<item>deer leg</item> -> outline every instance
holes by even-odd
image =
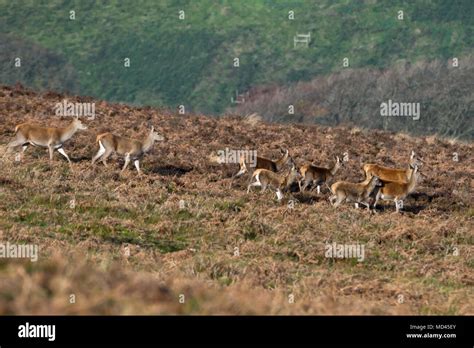
[[[260,182],[256,181],[257,182],[254,182],[250,184],[249,185],[247,191],[248,194],[250,190],[250,187],[257,186],[261,186]]]
[[[403,200],[397,200],[396,198],[394,199],[396,210],[396,212],[399,213],[401,208],[403,205]]]
[[[250,176],[249,185],[253,182],[251,181],[255,178],[258,182],[259,180],[253,176],[253,174]]]
[[[22,151],[20,155],[20,159],[23,160],[24,154],[28,147],[28,144],[26,144],[22,146]]]
[[[241,169],[231,178],[233,179],[237,178],[244,174],[246,171],[245,169]]]
[[[48,148],[50,160],[50,163],[53,159],[53,155],[54,149],[51,143],[50,145],[49,143]]]
[[[311,191],[315,191],[313,190],[319,187],[318,182],[319,181],[314,180],[310,180],[311,186]],[[319,191],[318,192],[319,194]]]
[[[338,207],[344,200],[344,197],[342,196],[337,196],[337,199],[334,205],[334,207]]]
[[[107,166],[107,162],[106,162],[108,158],[109,158],[113,151],[111,150],[106,150],[106,151],[102,157],[102,164],[103,162],[104,166]]]
[[[130,155],[128,152],[125,157],[125,162],[123,167],[121,171],[122,172],[126,169],[130,161]]]
[[[278,190],[276,192],[278,201],[280,201],[283,197],[283,195],[280,189],[276,189]]]
[[[330,192],[332,193],[332,189],[331,188],[327,183],[326,181],[325,184],[329,191]]]
[[[139,160],[135,160],[134,163],[135,166],[137,170],[138,174],[138,175],[142,175],[141,174],[139,163]]]
[[[308,185],[310,184],[311,180],[312,179],[306,179],[305,177],[304,182],[304,184],[302,188],[302,191],[305,191]]]
[[[247,193],[249,192],[249,188],[252,186],[256,186],[254,185],[252,185],[252,180],[255,178],[257,182],[258,180],[259,182],[258,178],[256,178],[252,175],[254,174],[252,174],[249,181]]]
[[[93,166],[95,162],[106,152],[105,147],[101,144],[103,143],[99,142],[99,146],[100,146],[98,151],[94,157],[92,159],[92,164]]]
[[[376,209],[377,204],[379,199],[380,199],[381,195],[381,190],[378,190],[376,194],[373,206],[373,209]]]
[[[250,179],[247,189],[247,193],[251,192],[250,191],[251,186],[254,186],[252,185],[253,175]]]
[[[62,155],[68,160],[69,164],[71,164],[71,161],[69,157],[65,152],[63,148],[62,147],[58,149],[58,152]]]
[[[256,180],[256,181],[252,183],[253,182],[250,182],[247,189],[247,193],[251,192],[250,191],[250,188],[253,186],[262,186],[259,180],[258,179],[257,177]],[[253,179],[252,177],[251,181]]]

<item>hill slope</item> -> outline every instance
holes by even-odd
[[[97,118],[87,122],[89,129],[78,133],[64,148],[74,161],[72,171],[58,153],[50,165],[43,149],[28,149],[23,162],[16,162],[11,154],[2,159],[0,169],[0,229],[2,242],[38,244],[40,249],[38,263],[0,258],[0,313],[56,313],[148,314],[159,313],[216,313],[253,314],[258,313],[379,314],[412,313],[435,314],[473,314],[473,240],[472,229],[473,145],[446,141],[433,137],[419,138],[379,131],[360,131],[356,129],[258,124],[234,116],[218,120],[200,115],[185,116],[150,108],[139,108],[96,101]],[[288,147],[298,164],[308,160],[327,164],[334,154],[348,153],[348,160],[336,179],[362,180],[361,163],[375,161],[391,166],[404,164],[412,148],[424,159],[423,173],[427,176],[405,202],[405,213],[398,215],[393,212],[393,205],[386,203],[375,215],[347,204],[336,210],[327,202],[327,193],[288,194],[283,203],[276,202],[274,193],[246,192],[246,178],[229,187],[231,175],[236,172],[236,165],[213,164],[206,158],[219,149],[257,149],[260,155],[276,157],[280,146]],[[135,137],[152,124],[166,137],[143,161],[144,177],[138,178],[132,168],[119,176],[120,161],[113,158],[106,169],[102,164],[90,167],[90,158],[97,150],[94,134],[108,130]],[[15,124],[29,120],[46,125],[64,125],[70,121],[52,116],[52,107],[66,97],[55,93],[38,94],[19,88],[2,87],[0,91],[0,152],[12,137]],[[326,243],[365,245],[365,260],[325,258]],[[287,207],[290,198],[296,201],[294,210]],[[70,294],[77,296],[74,305],[69,302]],[[88,98],[68,97],[72,102]],[[452,161],[456,151],[459,161]],[[178,302],[184,293],[185,303]]]
[[[30,41],[65,58],[77,73],[76,83],[80,88],[79,93],[109,100],[154,106],[165,105],[175,107],[182,104],[191,110],[217,114],[231,105],[231,97],[260,84],[287,84],[342,70],[342,59],[348,56],[351,68],[374,67],[378,68],[389,67],[399,59],[414,63],[419,60],[447,59],[472,52],[474,7],[470,0],[378,1],[321,0],[316,2],[303,0],[285,1],[264,0],[242,1],[183,0],[177,1],[123,1],[100,3],[93,1],[74,1],[53,0],[46,3],[0,0],[0,34]],[[3,65],[1,76],[9,74],[8,79],[0,82],[19,81],[32,87],[37,79],[50,80],[40,68],[47,63],[39,63],[35,74],[25,75],[8,65]],[[310,47],[294,49],[293,36],[309,32],[311,37]],[[18,57],[27,56],[20,45],[14,53]],[[233,58],[240,58],[240,67],[233,68]],[[25,59],[24,64],[30,67],[38,62]],[[124,68],[124,58],[130,58],[130,68]],[[185,11],[183,21],[178,18],[180,9]],[[404,12],[403,20],[397,20],[400,9]],[[70,21],[70,11],[75,11],[75,19]],[[289,11],[294,11],[294,20],[289,19]],[[62,90],[68,90],[69,86],[65,84]],[[58,86],[48,86],[57,90]]]

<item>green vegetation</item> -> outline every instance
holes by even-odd
[[[63,90],[110,100],[138,104],[175,107],[182,104],[189,110],[211,113],[219,113],[229,106],[236,91],[242,92],[262,84],[286,84],[341,70],[343,57],[349,57],[351,67],[388,67],[400,59],[412,61],[458,56],[472,52],[474,7],[471,1],[375,1],[323,0],[315,2],[302,0],[286,1],[265,0],[235,1],[228,0],[111,1],[106,2],[53,0],[45,1],[16,1],[0,0],[0,45],[7,54],[3,54],[0,82],[10,84],[19,81],[34,88]],[[293,47],[294,34],[311,32],[311,41],[307,49]],[[13,67],[15,57],[22,57],[22,70]],[[404,21],[397,20],[398,10],[404,10]],[[233,68],[234,57],[240,58],[240,67]],[[289,10],[295,11],[295,20],[288,20]],[[130,58],[130,68],[123,67],[125,57]],[[185,20],[179,20],[179,10],[185,10]],[[75,11],[75,20],[70,20],[70,11]]]

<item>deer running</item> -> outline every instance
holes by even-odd
[[[261,186],[261,192],[264,192],[268,186],[274,189],[276,193],[279,202],[283,197],[283,193],[290,187],[292,183],[296,181],[299,175],[294,163],[286,175],[280,175],[272,171],[265,169],[260,168],[255,170],[252,175],[251,180],[249,184],[247,189],[247,193],[249,193],[252,186]],[[256,181],[252,182],[253,178]]]
[[[320,192],[320,186],[325,183],[331,178],[335,175],[342,165],[340,159],[337,155],[335,158],[335,162],[332,167],[328,168],[324,167],[319,167],[312,164],[306,164],[300,167],[300,172],[302,179],[299,183],[299,187],[301,192],[305,191],[309,184],[317,185],[317,189],[318,195]],[[302,186],[301,184],[304,180],[304,185]]]
[[[276,173],[282,169],[287,163],[294,163],[289,153],[288,149],[286,149],[283,154],[281,158],[275,161],[262,157],[257,156],[254,170],[259,169],[265,169]],[[245,162],[244,157],[241,157],[239,162],[240,170],[233,176],[233,180],[234,179],[246,173],[248,170],[247,166]]]
[[[71,164],[71,161],[69,157],[65,152],[63,148],[64,143],[73,137],[74,134],[79,130],[84,130],[88,128],[76,117],[68,126],[64,128],[44,127],[30,123],[24,123],[20,124],[15,127],[15,139],[10,142],[7,146],[7,151],[12,148],[19,146],[22,146],[21,158],[29,145],[46,148],[48,148],[50,160],[52,162],[54,150],[56,150],[67,159],[68,163]]]
[[[410,165],[411,173],[409,181],[407,183],[403,182],[388,182],[383,185],[378,191],[375,199],[374,208],[375,209],[379,199],[393,201],[395,204],[397,214],[403,204],[403,200],[411,193],[413,192],[417,183],[418,177],[418,165],[414,164],[415,165]]]
[[[125,162],[121,171],[122,172],[126,169],[132,159],[139,175],[141,175],[140,166],[139,162],[144,155],[151,150],[155,141],[164,141],[163,137],[154,131],[154,127],[152,127],[147,137],[142,141],[127,138],[109,133],[103,133],[96,136],[96,141],[99,145],[99,149],[95,156],[92,159],[92,166],[100,157],[103,164],[107,166],[106,162],[109,156],[115,152],[116,153],[124,156]]]
[[[377,176],[372,176],[370,179],[360,183],[353,183],[344,181],[340,181],[333,184],[330,188],[333,194],[329,200],[333,206],[338,207],[344,200],[356,203],[355,204],[356,208],[358,208],[358,204],[362,204],[366,206],[369,211],[370,209],[369,197],[374,190],[376,186],[380,186],[381,182]]]
[[[367,179],[374,175],[378,176],[382,181],[387,182],[403,182],[407,183],[411,177],[412,167],[414,164],[418,164],[421,160],[415,158],[415,152],[412,150],[410,158],[410,163],[407,169],[401,169],[391,168],[375,164],[364,164],[363,169],[365,173]]]

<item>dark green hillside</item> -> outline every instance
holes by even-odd
[[[399,59],[416,60],[444,59],[472,52],[474,7],[472,1],[379,1],[375,0],[359,1],[296,1],[255,0],[235,1],[228,0],[170,1],[70,1],[60,0],[38,1],[18,1],[0,0],[0,33],[31,44],[2,48],[0,75],[2,83],[21,82],[29,86],[67,90],[79,88],[78,93],[116,101],[140,104],[175,106],[183,104],[190,110],[218,114],[231,104],[230,100],[236,90],[243,92],[254,86],[264,84],[286,84],[341,70],[343,57],[348,57],[352,68],[371,67],[389,67]],[[12,70],[10,61],[13,56],[31,57],[31,61],[24,61],[29,73],[22,73]],[[293,38],[296,33],[308,33],[312,34],[309,47],[293,48]],[[45,72],[45,67],[57,59],[58,66],[55,79]],[[233,68],[234,57],[240,58],[240,68]],[[396,17],[399,10],[404,10],[404,18],[401,22]],[[124,67],[124,58],[131,58],[130,68]],[[185,11],[185,20],[178,19],[180,9]],[[48,54],[31,55],[32,50],[48,52]],[[289,20],[287,13],[294,10],[295,20]],[[70,10],[75,11],[76,20],[70,20]]]

